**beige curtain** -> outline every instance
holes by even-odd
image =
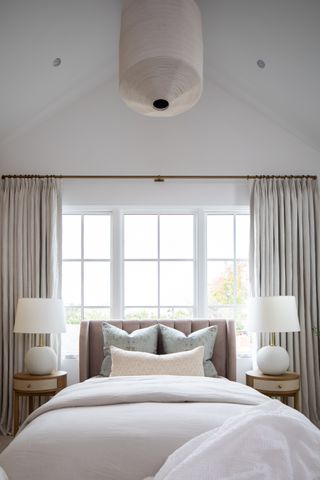
[[[252,185],[250,211],[251,224],[250,245],[250,276],[251,288],[253,296],[294,295],[297,301],[301,333],[279,334],[278,343],[289,351],[290,359],[290,368],[301,373],[301,403],[303,413],[320,428],[320,376],[319,372],[320,362],[320,340],[314,333],[314,328],[319,328],[320,300],[320,209],[318,185],[316,180],[309,178],[291,178],[279,179],[266,178],[254,180]],[[267,338],[260,336],[260,345],[267,345]]]
[[[13,334],[15,311],[18,298],[23,297],[54,297],[60,295],[61,271],[61,207],[60,180],[50,178],[7,178],[2,180],[0,190],[0,266],[1,270],[0,301],[0,390],[0,430],[4,435],[12,430],[13,413],[12,406],[12,394],[13,374],[24,369],[24,356],[27,349],[34,345],[35,335]]]

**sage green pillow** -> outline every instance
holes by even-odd
[[[165,354],[169,354],[193,349],[200,346],[204,346],[204,375],[210,377],[218,377],[217,372],[212,361],[213,352],[218,326],[212,326],[198,330],[187,336],[183,333],[173,328],[160,324],[160,329],[163,349]]]
[[[151,326],[146,328],[136,330],[129,334],[126,331],[112,325],[107,322],[102,322],[102,329],[104,341],[104,359],[101,366],[100,374],[104,376],[109,376],[111,371],[111,357],[110,346],[114,346],[126,350],[146,352],[154,354],[157,353],[158,333],[158,325]]]

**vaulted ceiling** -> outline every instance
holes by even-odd
[[[204,68],[204,89],[214,82],[242,101],[248,103],[309,145],[320,151],[320,27],[320,0],[198,0],[203,19],[205,57]],[[99,85],[117,76],[119,28],[122,0],[0,0],[0,140],[5,140],[67,105]],[[63,61],[58,68],[51,64],[57,56]],[[259,68],[256,62],[260,59],[265,62],[265,68]]]

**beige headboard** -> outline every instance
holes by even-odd
[[[184,320],[163,320],[159,323],[155,320],[110,320],[109,323],[123,329],[129,333],[135,330],[143,328],[160,323],[178,330],[188,335],[192,332],[213,325],[218,325],[218,330],[213,355],[213,362],[219,375],[235,381],[236,376],[236,358],[235,329],[233,321],[204,319],[192,320],[182,319]],[[102,361],[104,357],[103,352],[103,337],[101,325],[102,321],[82,321],[80,328],[80,381],[83,381],[91,377],[99,374]],[[159,335],[159,339],[158,352],[162,354],[161,335]]]

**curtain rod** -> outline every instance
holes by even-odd
[[[166,180],[212,180],[216,179],[221,180],[237,180],[264,179],[262,178],[270,179],[274,178],[278,179],[293,178],[308,178],[317,179],[317,175],[240,175],[236,176],[220,175],[36,175],[38,174],[32,175],[28,174],[18,175],[6,174],[8,175],[2,175],[2,179],[9,178],[47,178],[70,179],[98,179],[121,180],[146,180],[150,179],[156,182],[163,182]]]

